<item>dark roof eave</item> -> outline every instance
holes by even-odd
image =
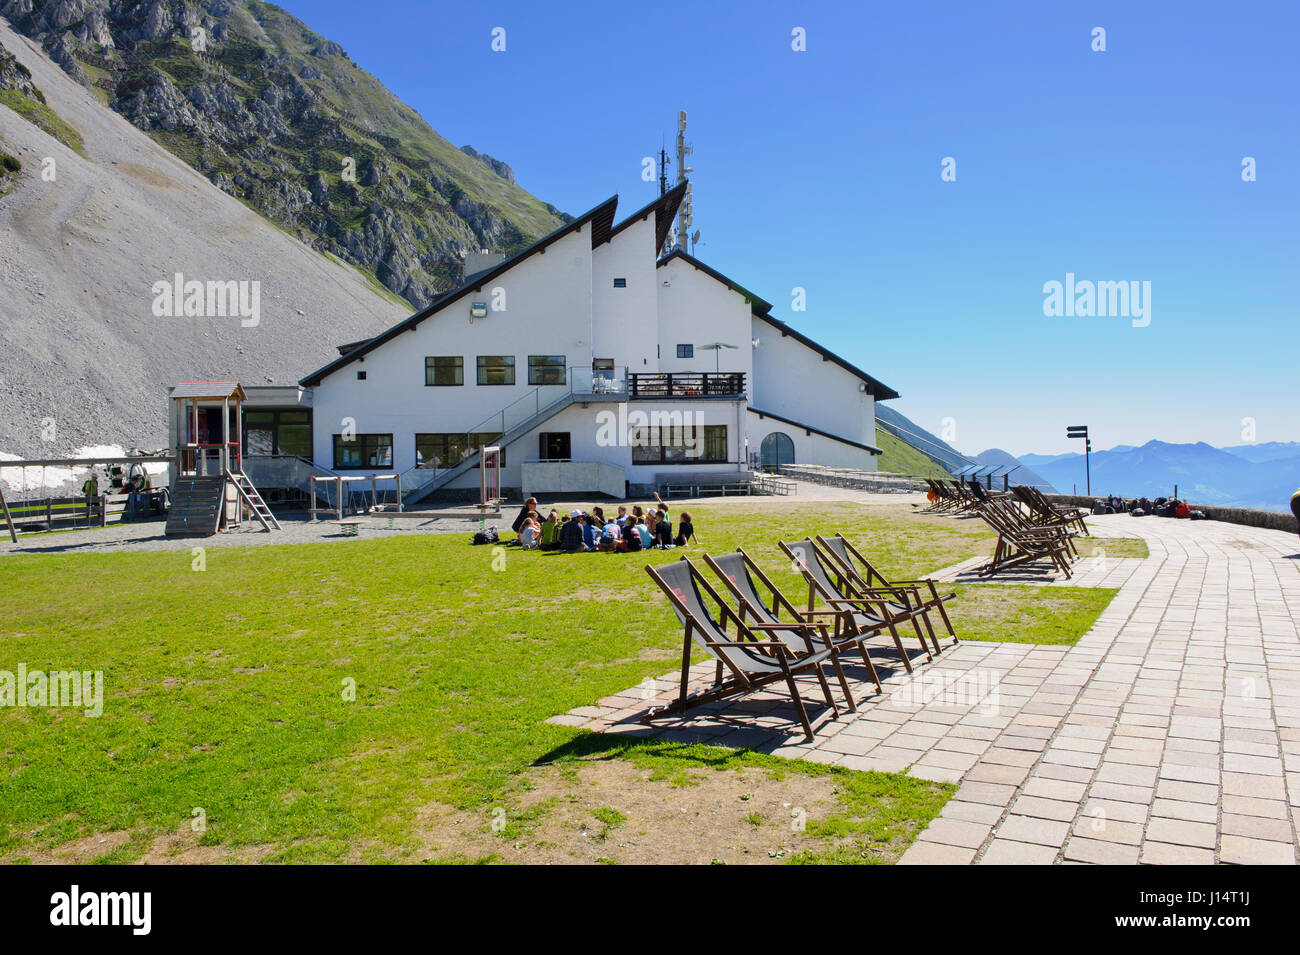
[[[898,392],[823,346],[804,335],[789,325],[767,314],[763,314],[755,310],[754,315],[774,326],[785,336],[790,336],[821,355],[823,359],[834,362],[869,385],[874,399],[878,401],[890,400],[900,397]]]
[[[676,249],[658,261],[657,267],[662,267],[675,258],[679,258],[718,281],[726,285],[733,291],[739,294],[747,300],[756,314],[765,315],[771,309],[772,305],[726,276],[680,249]]]
[[[656,255],[663,246],[672,222],[685,195],[687,184],[683,182],[630,215],[612,229],[610,238],[614,237],[634,223],[642,221],[651,214],[655,214],[656,242],[655,249]]]
[[[758,415],[762,418],[770,418],[850,446],[865,450],[874,455],[880,455],[884,452],[879,448],[832,434],[824,430],[766,411],[749,406],[747,410]]]
[[[592,247],[609,240],[618,199],[616,195],[544,237],[490,270],[474,277],[473,281],[435,299],[429,306],[386,330],[300,380],[299,384],[305,387],[317,386],[328,376],[406,331],[412,330],[425,320],[449,305],[484,286],[534,254],[544,252],[547,247],[562,238],[581,229],[589,221],[592,225]]]

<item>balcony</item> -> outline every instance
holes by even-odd
[[[745,373],[631,373],[627,374],[628,397],[632,399],[737,399],[745,397],[746,377]]]

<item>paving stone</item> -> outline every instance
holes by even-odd
[[[917,840],[898,861],[898,865],[967,865],[975,859],[976,851],[972,849]]]
[[[1008,816],[997,829],[995,834],[998,838],[1022,842],[1059,847],[1063,844],[1068,835],[1070,827],[1067,823],[1015,814]]]
[[[1067,843],[1064,850],[1064,858],[1068,861],[1074,861],[1105,865],[1132,865],[1138,863],[1140,851],[1137,846],[1101,841],[1074,836]]]
[[[1193,822],[1185,820],[1153,817],[1148,823],[1146,832],[1148,839],[1158,842],[1202,848],[1213,849],[1217,842],[1216,826],[1212,824]]]
[[[1054,862],[1058,851],[1056,848],[1004,839],[995,839],[989,845],[980,860],[980,864],[989,865],[1049,865]]]
[[[926,841],[977,849],[989,838],[992,825],[955,819],[940,816],[932,821],[921,835]]]
[[[1287,843],[1266,841],[1231,835],[1223,835],[1220,847],[1220,860],[1224,863],[1250,865],[1296,865],[1294,846]]]

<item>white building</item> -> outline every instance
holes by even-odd
[[[894,391],[772,316],[770,304],[681,250],[659,258],[684,191],[682,185],[615,224],[616,196],[467,282],[373,339],[340,347],[340,358],[302,378],[297,389],[248,389],[247,453],[254,464],[259,454],[308,455],[318,471],[350,475],[402,471],[404,488],[423,487],[414,499],[438,493],[478,491],[477,456],[465,453],[487,443],[504,446],[501,485],[515,493],[601,492],[620,497],[664,485],[746,480],[753,465],[797,462],[875,468],[875,401],[898,397]],[[276,481],[255,473],[259,485]]]

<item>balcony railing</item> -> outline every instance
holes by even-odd
[[[627,377],[629,397],[633,399],[661,398],[740,398],[745,396],[746,375],[742,373],[707,373],[629,373]]]

